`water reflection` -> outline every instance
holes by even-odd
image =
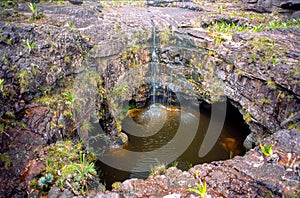
[[[202,142],[205,136],[210,120],[210,111],[200,111],[200,119],[196,118],[198,112],[194,114],[193,110],[176,107],[168,107],[156,104],[155,104],[145,109],[132,109],[127,113],[127,117],[123,122],[122,127],[127,134],[129,139],[129,144],[127,145],[119,151],[115,150],[111,152],[112,155],[116,155],[120,158],[125,159],[127,156],[122,153],[122,149],[138,152],[145,152],[155,150],[164,146],[165,145],[170,143],[175,135],[180,125],[184,126],[186,130],[184,135],[189,136],[189,126],[194,122],[198,122],[198,129],[196,135],[191,143],[184,153],[177,158],[178,164],[178,168],[184,169],[188,169],[189,165],[228,159],[236,155],[241,155],[245,152],[242,144],[249,131],[237,109],[233,108],[230,104],[227,109],[227,113],[224,128],[223,126],[222,132],[217,142],[209,153],[201,158],[197,156]],[[114,169],[100,162],[98,162],[104,175],[105,181],[109,186],[114,181],[121,181],[127,178],[133,177],[146,178],[149,173],[131,173]],[[153,163],[155,158],[148,159],[144,159],[135,161],[136,167],[143,166]],[[163,155],[170,155],[177,151],[171,148],[170,147]]]

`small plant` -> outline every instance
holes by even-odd
[[[275,90],[276,88],[277,87],[275,82],[271,79],[270,79],[266,81],[268,87],[271,89]]]
[[[91,175],[96,175],[96,171],[94,168],[94,164],[92,161],[91,163],[86,160],[85,158],[85,154],[82,154],[82,152],[80,152],[80,162],[78,163],[73,163],[68,166],[74,171],[77,171],[78,174],[74,174],[74,177],[77,182],[78,186],[77,185],[73,185],[73,186],[77,191],[81,185],[81,193],[84,194],[85,194],[85,190],[84,189],[86,186],[87,182],[87,178],[92,176]],[[74,184],[76,184],[75,182]],[[80,186],[79,184],[80,182]]]
[[[20,92],[23,93],[27,91],[28,91],[29,81],[29,76],[27,71],[25,70],[23,71],[22,71],[18,74],[18,78],[20,87]]]
[[[9,38],[9,40],[8,38],[6,42],[8,45],[12,45],[12,38]]]
[[[81,124],[80,129],[83,133],[87,133],[91,131],[92,129],[93,131],[93,127],[92,123],[85,120],[83,120]]]
[[[164,173],[165,173],[166,169],[166,168],[165,164],[161,164],[161,165],[154,167],[156,168],[151,168],[151,172],[150,175],[152,176],[156,175],[160,175]]]
[[[279,21],[275,20],[274,21],[270,21],[269,23],[269,27],[272,28],[276,28],[280,26],[280,25]]]
[[[4,89],[4,79],[0,79],[0,91],[1,93]]]
[[[121,182],[114,182],[112,185],[113,190],[114,189],[118,189],[121,185]]]
[[[193,164],[188,162],[186,162],[189,169],[193,167]]]
[[[197,179],[199,175],[199,171],[195,169],[194,168],[194,172]]]
[[[33,53],[33,51],[35,47],[36,43],[33,41],[28,40],[30,39],[26,39],[23,43],[25,44],[26,50],[29,54]]]
[[[276,65],[279,61],[279,59],[277,58],[273,58],[272,61],[272,65]]]
[[[254,26],[252,29],[253,32],[258,32],[263,30],[263,26],[261,25],[257,25],[259,26]]]
[[[89,182],[94,175],[97,174],[94,168],[94,162],[96,157],[91,154],[83,154],[82,148],[82,144],[78,143],[77,145],[74,144],[69,140],[66,141],[59,141],[54,145],[48,147],[46,155],[42,157],[46,165],[45,172],[38,180],[32,182],[31,186],[44,192],[50,190],[52,185],[60,186],[58,187],[63,188],[70,188],[77,195],[81,195],[85,194],[85,190],[89,187],[90,183]]]
[[[268,157],[272,155],[273,153],[272,149],[273,145],[272,144],[268,145],[264,145],[260,143],[260,148],[263,154]]]
[[[197,188],[188,188],[187,190],[195,193],[199,195],[203,198],[206,197],[207,186],[206,182],[203,182],[199,181],[202,183],[198,184],[200,183],[196,183]]]
[[[244,119],[246,123],[250,123],[252,119],[252,116],[251,115],[247,110],[244,116]]]
[[[30,20],[34,20],[38,18],[37,4],[35,3],[29,3],[28,6],[31,11],[32,14]]]
[[[28,6],[32,13],[33,14],[37,15],[37,4],[35,3],[29,3]]]
[[[175,160],[172,164],[172,167],[177,167],[178,165],[178,161]]]
[[[65,98],[65,104],[67,105],[71,105],[74,101],[74,95],[72,93],[68,92],[69,93],[63,93],[63,95]]]
[[[223,6],[221,4],[219,7],[218,5],[218,10],[219,14],[222,14],[223,8]]]
[[[67,24],[68,28],[72,29],[74,25],[71,21],[68,21]]]
[[[234,156],[234,152],[230,150],[229,153],[229,159],[232,159]]]
[[[0,123],[0,134],[3,133],[4,133],[4,124],[2,123]]]
[[[28,6],[32,14],[30,18],[30,22],[32,20],[36,20],[40,19],[44,16],[43,13],[39,12],[38,13],[37,4],[35,2],[33,3],[29,3]]]
[[[261,106],[265,104],[270,104],[271,102],[272,101],[268,98],[261,98],[260,103]]]
[[[162,45],[168,45],[168,44],[170,41],[170,37],[171,37],[173,33],[171,32],[169,27],[167,25],[164,30],[159,33],[160,43]]]
[[[46,188],[50,186],[48,185],[51,185],[54,180],[54,176],[52,174],[48,173],[46,175],[42,177],[38,180],[38,185],[42,188]]]

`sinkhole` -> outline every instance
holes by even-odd
[[[239,111],[224,95],[224,84],[216,72],[209,54],[211,52],[204,47],[200,48],[195,46],[190,40],[181,36],[171,35],[171,40],[176,40],[163,48],[157,45],[157,35],[154,28],[152,40],[145,46],[143,58],[139,59],[139,52],[125,51],[121,64],[127,69],[114,79],[113,64],[106,63],[106,85],[109,89],[111,103],[115,105],[113,109],[117,119],[124,111],[126,116],[121,119],[122,131],[128,138],[128,143],[124,146],[115,148],[108,144],[109,140],[101,129],[100,124],[96,123],[88,138],[88,147],[99,157],[96,165],[101,174],[101,179],[109,190],[114,182],[121,182],[130,178],[147,178],[154,168],[163,164],[167,167],[174,165],[183,170],[187,170],[193,165],[215,161],[229,159],[235,156],[245,154],[243,143],[250,130]],[[205,102],[207,98],[225,97],[223,100],[218,98],[211,105]]]
[[[245,155],[245,150],[242,143],[250,132],[248,125],[244,121],[238,109],[228,101],[216,107],[215,110],[218,114],[218,108],[226,105],[226,116],[219,135],[209,151],[205,156],[199,156],[199,152],[209,128],[212,121],[212,106],[204,102],[197,105],[190,105],[187,107],[182,107],[179,102],[170,103],[162,97],[158,96],[151,96],[144,108],[132,108],[127,112],[126,117],[122,122],[123,132],[127,134],[129,143],[121,148],[109,149],[104,155],[111,155],[120,161],[115,163],[121,166],[131,164],[132,168],[129,172],[115,168],[109,164],[104,162],[100,159],[96,164],[101,172],[101,178],[109,190],[114,182],[119,181],[121,182],[130,178],[147,178],[151,172],[155,167],[163,164],[167,167],[174,165],[183,170],[187,170],[193,165],[215,161],[229,159],[237,155]],[[139,153],[142,156],[160,149],[160,151],[149,157],[132,158],[129,152]],[[184,147],[177,149],[172,147],[181,147],[186,139],[190,139],[186,148]],[[181,134],[176,144],[173,141],[179,132]],[[148,167],[148,171],[140,171],[140,167]],[[191,134],[191,130],[194,130],[193,125],[196,126],[196,132]],[[157,103],[153,103],[154,97]],[[173,157],[176,159],[167,161]],[[169,148],[165,145],[171,145]],[[168,163],[163,162],[165,159]]]

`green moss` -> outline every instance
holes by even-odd
[[[265,104],[270,104],[271,102],[272,101],[268,98],[261,98],[260,101],[260,105],[263,106]]]
[[[159,175],[164,174],[166,170],[166,166],[164,164],[160,164],[162,165],[159,165],[153,168],[151,168],[151,171],[150,176]]]
[[[0,160],[4,162],[5,167],[9,166],[11,163],[11,161],[10,156],[9,156],[5,154],[0,154]]]
[[[0,91],[1,93],[4,89],[4,79],[0,79]]]
[[[271,89],[275,90],[277,87],[276,83],[272,80],[270,79],[266,81],[268,87]]]
[[[171,32],[169,27],[167,25],[164,30],[160,32],[159,31],[160,44],[163,46],[167,46],[169,44],[171,35],[172,35],[172,32]]]
[[[267,37],[258,37],[260,38],[255,38],[249,42],[250,52],[251,53],[249,57],[248,58],[248,63],[252,63],[253,62],[264,66],[268,64],[272,64],[273,65],[277,64],[280,60],[279,58],[280,56],[280,52],[283,52],[283,49],[279,48],[275,41]]]
[[[86,188],[87,182],[87,177],[92,177],[97,173],[93,168],[93,162],[96,158],[91,154],[87,155],[83,153],[82,144],[75,144],[69,140],[65,141],[58,141],[56,144],[49,146],[46,153],[43,157],[46,167],[45,171],[38,177],[31,181],[31,186],[42,191],[47,192],[53,184],[62,187],[70,188],[69,184],[71,184],[73,192],[78,195],[83,194]]]
[[[29,79],[29,75],[28,71],[24,70],[22,71],[18,74],[18,78],[20,86],[20,92],[23,93],[27,91],[28,91]]]
[[[8,111],[5,113],[5,117],[9,118],[10,119],[14,119],[15,117],[15,116],[14,112]]]
[[[19,2],[23,2],[23,0],[2,0],[0,3],[0,8],[3,8],[1,9],[6,8],[12,8],[17,7],[18,3]]]
[[[244,113],[245,111],[243,118],[244,116],[244,119],[246,123],[250,123],[252,120],[252,116],[251,115],[245,107],[243,107]]]

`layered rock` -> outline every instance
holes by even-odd
[[[283,128],[299,128],[299,42],[300,38],[299,27],[269,29],[260,32],[246,31],[229,35],[212,32],[202,29],[222,21],[243,25],[258,25],[261,17],[268,22],[274,17],[280,19],[281,15],[264,16],[251,13],[247,17],[236,11],[243,4],[226,2],[218,4],[211,2],[200,4],[168,1],[164,4],[154,4],[161,7],[136,7],[131,5],[106,7],[96,2],[84,1],[81,7],[70,5],[40,5],[39,9],[49,17],[44,19],[43,24],[26,25],[21,17],[19,25],[1,23],[1,32],[0,51],[2,58],[0,72],[0,78],[5,80],[4,89],[9,91],[6,95],[1,91],[0,111],[1,121],[10,119],[23,120],[28,126],[30,130],[21,131],[13,129],[1,135],[1,152],[5,155],[1,162],[1,181],[7,181],[7,186],[1,186],[3,196],[24,193],[28,186],[27,175],[28,160],[34,157],[32,150],[64,136],[65,120],[61,109],[54,113],[47,107],[31,104],[32,100],[59,87],[59,81],[75,76],[86,68],[102,75],[104,92],[102,97],[114,93],[124,81],[123,74],[133,70],[142,78],[139,82],[134,75],[126,82],[133,85],[141,83],[145,90],[140,98],[148,97],[150,87],[145,78],[151,62],[151,54],[156,47],[162,70],[169,72],[170,64],[174,64],[173,72],[181,75],[182,82],[191,84],[201,100],[213,103],[212,94],[220,89],[214,90],[214,81],[222,82],[223,86],[217,85],[223,91],[215,96],[226,96],[238,107],[253,131],[245,144],[249,149],[269,133],[276,133],[265,143],[274,143],[274,155],[270,158],[264,157],[257,146],[244,157],[237,157],[232,160],[196,166],[187,173],[173,168],[167,170],[166,174],[150,177],[146,180],[132,180],[124,182],[114,193],[99,194],[98,196],[164,196],[172,192],[184,196],[195,196],[186,190],[200,180],[208,183],[208,194],[213,197],[220,196],[238,197],[243,196],[266,196],[270,194],[276,196],[299,194],[299,135],[294,131],[277,131]],[[138,86],[130,90],[124,90],[116,95],[122,99],[108,98],[111,125],[113,136],[116,131],[114,116],[115,104],[132,99],[132,95],[138,95],[141,87]],[[26,4],[20,4],[17,10],[28,16],[30,12]],[[8,181],[9,171],[14,171],[12,182]],[[165,86],[170,84],[170,79],[164,76]],[[58,124],[57,128],[50,127],[50,121]],[[273,5],[261,10],[273,11]],[[24,156],[30,150],[29,154],[19,162],[19,156]],[[22,144],[15,144],[19,137]],[[9,148],[7,143],[18,146]],[[15,162],[4,161],[8,157]],[[251,1],[257,6],[259,1]],[[251,18],[258,17],[257,22]],[[15,112],[14,116],[7,112]],[[35,46],[30,48],[34,41]],[[89,59],[86,55],[89,50]],[[35,141],[29,142],[28,138]]]
[[[196,188],[196,183],[207,182],[207,197],[269,197],[295,196],[299,195],[299,167],[300,163],[299,152],[299,133],[294,130],[292,131],[282,130],[267,139],[263,144],[273,144],[273,154],[269,157],[264,156],[258,146],[251,150],[243,157],[236,157],[233,159],[225,161],[213,162],[208,164],[196,165],[188,171],[182,171],[173,167],[166,170],[164,174],[151,176],[145,180],[137,179],[131,179],[124,182],[116,189],[109,192],[99,194],[95,197],[168,197],[168,195],[172,197],[194,197],[198,195],[186,190],[190,187]]]

